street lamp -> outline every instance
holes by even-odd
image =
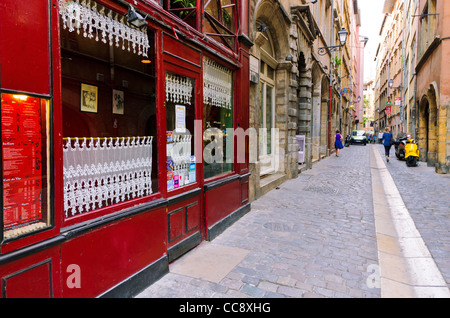
[[[320,47],[318,50],[318,54],[320,55],[324,55],[328,52],[332,52],[344,46],[346,42],[348,34],[348,32],[343,26],[342,29],[338,32],[339,40],[340,41],[341,45],[332,46],[324,47]]]
[[[397,87],[393,87],[393,81],[394,83],[393,79],[390,79],[388,82],[388,84],[389,88],[393,89],[402,88],[402,87],[401,85]]]
[[[391,78],[388,82],[389,89],[390,88],[394,87],[393,86],[393,81]]]

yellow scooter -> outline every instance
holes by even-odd
[[[405,146],[405,157],[406,164],[408,167],[412,167],[417,166],[417,165],[419,158],[419,153],[418,146],[410,134]]]

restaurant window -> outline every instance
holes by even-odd
[[[211,59],[204,57],[203,64],[203,113],[204,120],[203,124],[204,156],[204,179],[228,173],[233,171],[234,145],[234,135],[230,130],[234,129],[234,118],[233,113],[234,105],[233,74],[231,70],[220,65]]]
[[[13,238],[45,228],[51,224],[50,209],[50,179],[49,174],[50,170],[50,134],[49,125],[50,103],[48,99],[20,94],[11,94],[1,93],[1,101],[2,145],[1,149],[2,159],[2,187],[3,191],[2,202],[2,217],[3,231],[0,240]]]
[[[64,203],[65,217],[68,218],[130,200],[147,196],[158,191],[157,170],[155,80],[154,69],[154,33],[145,28],[137,29],[127,24],[123,16],[90,0],[89,6],[75,2],[63,2],[60,8],[63,133],[64,193]]]
[[[194,149],[195,99],[195,79],[170,72],[166,72],[166,115],[167,129],[166,134],[167,144],[166,148],[167,154],[166,158],[167,172],[167,190],[170,191],[196,182],[196,162],[194,153]]]

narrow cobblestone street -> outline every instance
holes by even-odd
[[[371,269],[379,265],[377,239],[375,228],[370,164],[370,147],[382,154],[382,145],[354,146],[344,149],[339,157],[333,155],[314,164],[312,169],[302,172],[298,178],[289,181],[252,203],[251,211],[211,242],[205,242],[170,265],[170,272],[136,297],[142,298],[153,297],[270,297],[316,297],[339,298],[343,297],[372,298],[381,297],[381,289],[371,284]],[[434,174],[434,169],[422,164],[415,168],[407,168],[405,163],[395,159],[392,148],[390,162],[387,166],[418,228],[448,284],[450,267],[448,202],[441,190],[449,188],[450,176]],[[200,259],[207,261],[196,262],[195,254]]]

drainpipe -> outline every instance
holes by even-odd
[[[330,64],[330,73],[329,94],[329,99],[328,120],[328,156],[332,155],[330,149],[331,145],[331,118],[332,100],[332,96],[333,74],[332,59],[333,55],[331,51]],[[331,27],[330,42],[330,46],[334,46],[334,35],[333,37],[334,31],[334,0],[331,0]]]

